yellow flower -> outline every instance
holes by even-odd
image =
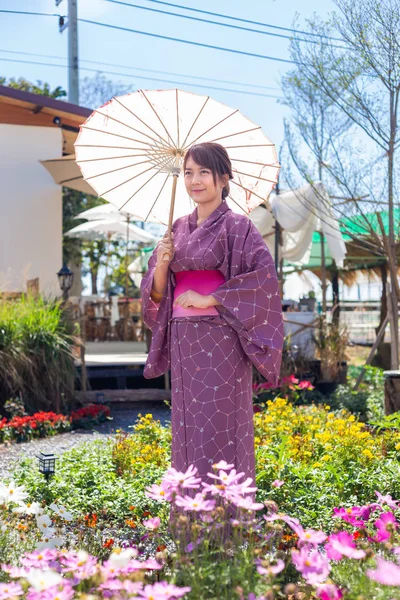
[[[323,456],[322,456],[321,460],[327,462],[331,460],[331,456],[329,455],[325,455]]]
[[[368,449],[364,449],[362,452],[363,455],[371,459],[375,458],[374,457],[373,453]]]
[[[395,448],[396,450],[400,450],[400,443],[396,444]]]

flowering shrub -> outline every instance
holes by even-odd
[[[293,375],[289,375],[282,378],[277,388],[268,382],[258,383],[253,383],[252,387],[253,393],[253,402],[258,403],[276,398],[277,396],[285,398],[289,401],[296,405],[305,403],[307,392],[314,390],[314,387],[309,380],[303,380],[301,381]],[[259,410],[255,410],[254,412],[259,412]]]
[[[154,420],[151,414],[147,414],[143,417],[140,413],[138,421],[132,428],[135,435],[130,435],[124,432],[118,431],[112,453],[112,457],[116,470],[118,474],[130,477],[134,476],[141,472],[144,468],[148,469],[155,466],[165,469],[170,461],[170,456],[171,434],[169,429],[162,426],[160,421]]]
[[[50,436],[70,430],[70,421],[66,416],[52,412],[38,412],[31,416],[15,416],[9,421],[5,418],[1,419],[0,424],[0,442],[14,440],[18,442],[29,441],[30,439]]]
[[[71,425],[73,429],[80,428],[84,428],[91,427],[96,424],[106,421],[110,416],[110,409],[106,406],[99,404],[91,404],[72,412],[70,416]]]
[[[295,407],[286,400],[280,398],[266,403],[265,410],[254,415],[257,474],[260,500],[271,498],[279,502],[280,506],[309,525],[317,520],[320,526],[331,528],[331,509],[340,502],[368,502],[378,487],[400,495],[400,432],[396,430],[385,430],[375,434],[348,411],[331,412],[329,406],[313,406]],[[272,482],[278,478],[286,483],[279,488],[271,487]]]

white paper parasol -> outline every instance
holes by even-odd
[[[217,142],[225,147],[232,161],[234,178],[230,186],[231,192],[227,202],[234,211],[246,214],[267,199],[278,178],[279,166],[274,145],[258,126],[238,111],[208,97],[175,89],[160,91],[139,91],[113,99],[94,112],[81,127],[75,146],[76,160],[84,178],[100,196],[113,204],[120,210],[126,210],[146,220],[155,218],[171,227],[172,220],[193,211],[195,205],[186,192],[183,181],[177,182],[186,152],[192,145],[203,142]]]

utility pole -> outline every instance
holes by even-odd
[[[68,16],[66,21],[62,15],[59,20],[59,30],[61,34],[68,27],[68,101],[74,104],[79,104],[79,79],[78,56],[78,40],[77,17],[77,0],[68,0]],[[56,6],[58,6],[63,0],[55,0]]]

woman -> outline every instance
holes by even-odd
[[[171,236],[166,233],[150,258],[148,271],[143,279],[141,288],[144,321],[152,331],[152,342],[144,372],[146,378],[158,377],[171,368],[172,420],[172,466],[183,472],[193,463],[202,478],[209,482],[207,475],[215,463],[224,460],[249,477],[255,478],[254,439],[252,395],[252,364],[271,383],[276,384],[279,376],[283,338],[281,304],[276,273],[272,258],[260,234],[247,216],[234,213],[224,200],[229,195],[229,179],[233,179],[231,164],[226,150],[217,143],[204,143],[192,147],[184,158],[184,179],[187,192],[198,206],[191,214],[177,219],[173,224]]]

